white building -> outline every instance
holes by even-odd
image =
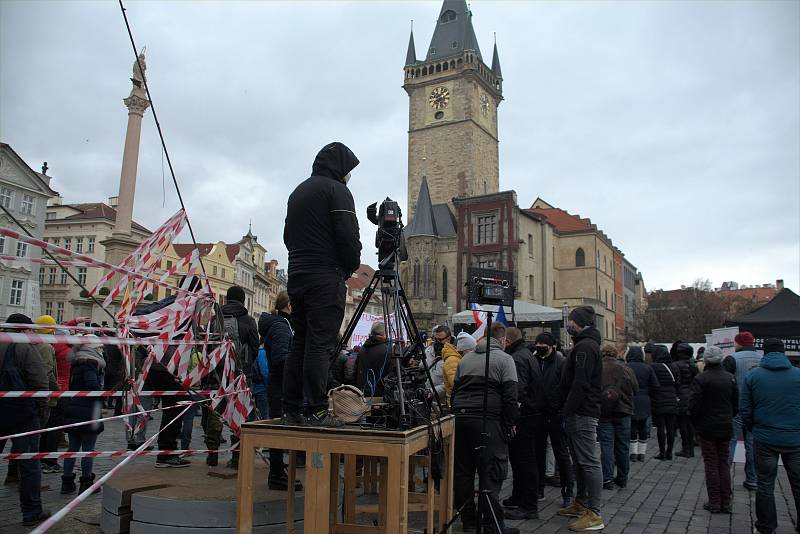
[[[26,229],[38,239],[43,237],[47,198],[58,194],[49,187],[50,178],[46,174],[34,172],[8,144],[0,143],[0,202],[20,223],[24,229],[20,229],[10,216],[0,209],[0,225],[24,234]],[[11,313],[22,313],[34,319],[40,314],[39,288],[40,266],[30,260],[42,257],[40,249],[12,239],[0,236],[0,255],[15,257],[11,259],[0,259],[0,320],[5,320]],[[46,172],[46,162],[42,170]]]

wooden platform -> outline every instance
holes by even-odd
[[[155,469],[152,464],[129,466],[103,486],[101,524],[104,534],[233,534],[236,530],[237,472],[222,466],[211,468],[196,461],[190,468]],[[251,522],[252,531],[259,534],[276,534],[286,530],[286,492],[267,491],[267,469],[260,457],[253,470],[255,478]],[[303,532],[302,505],[295,517],[297,532]],[[298,478],[303,479],[304,470],[298,470]]]
[[[406,431],[369,430],[351,426],[339,428],[313,428],[282,425],[279,420],[268,420],[243,424],[241,433],[237,533],[248,534],[252,532],[252,499],[255,486],[253,469],[255,448],[273,447],[291,451],[306,451],[306,492],[304,505],[296,504],[293,490],[288,493],[286,515],[292,516],[297,505],[304,506],[304,524],[307,532],[318,534],[404,534],[409,532],[408,514],[411,509],[426,513],[425,528],[429,533],[445,524],[452,514],[452,492],[454,417],[448,416],[436,423],[437,434],[441,428],[443,450],[441,492],[435,492],[432,477],[428,476],[426,492],[410,494],[409,474],[412,463],[420,463],[430,468],[430,457],[426,452],[429,445],[429,426],[422,426]],[[378,498],[375,504],[356,503],[356,465],[359,457],[368,458],[364,466],[377,464]],[[354,523],[358,512],[373,512],[377,514],[377,525]],[[289,478],[293,477],[294,455],[290,455]],[[286,524],[286,533],[293,534],[293,524]],[[343,460],[344,472],[339,471]],[[342,514],[337,513],[341,502]],[[368,459],[377,458],[377,462]]]

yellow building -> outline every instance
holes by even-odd
[[[212,244],[199,244],[198,246],[204,267],[213,292],[220,305],[224,305],[224,299],[228,289],[234,284],[234,276],[235,270],[234,265],[228,253],[229,246],[225,242],[220,241]],[[173,244],[168,249],[162,261],[161,269],[169,269],[174,264],[194,250],[194,244]],[[157,300],[171,295],[171,290],[163,288],[157,288],[153,298]],[[170,279],[170,283],[177,285],[180,279],[180,274]]]

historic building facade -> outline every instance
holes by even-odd
[[[8,144],[0,143],[0,204],[12,214],[24,228],[20,229],[11,217],[4,211],[0,211],[0,226],[7,227],[24,234],[26,229],[36,238],[40,239],[44,238],[45,228],[46,206],[48,198],[58,194],[50,188],[50,177],[46,175],[46,162],[42,169],[42,173],[35,172]],[[0,255],[6,256],[0,260],[0,320],[5,320],[11,313],[22,313],[34,319],[41,313],[40,298],[40,287],[44,271],[39,264],[32,261],[41,257],[41,249],[0,235]]]

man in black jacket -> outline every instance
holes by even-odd
[[[731,504],[732,490],[728,449],[733,430],[732,421],[738,410],[739,390],[734,376],[725,370],[722,364],[723,356],[720,347],[712,346],[704,352],[705,370],[695,377],[691,385],[688,407],[695,427],[699,435],[704,464],[707,490],[709,500],[704,506],[708,511],[731,513]]]
[[[558,468],[562,497],[562,507],[567,507],[572,503],[574,492],[574,472],[563,428],[561,415],[562,403],[560,384],[565,359],[556,349],[556,340],[550,332],[543,332],[536,337],[533,347],[534,361],[532,379],[529,388],[535,396],[533,411],[534,430],[537,471],[540,475],[544,474],[546,466],[546,446],[548,438]],[[543,496],[543,479],[539,479],[539,495]]]
[[[516,423],[516,434],[509,444],[509,457],[513,474],[513,484],[511,496],[503,501],[503,505],[510,509],[505,512],[505,517],[514,520],[538,519],[538,505],[539,473],[537,468],[534,429],[534,418],[536,414],[536,401],[537,393],[532,389],[534,361],[533,356],[525,344],[522,333],[518,328],[507,328],[506,335],[507,345],[505,351],[513,357],[517,373],[517,394],[521,412]]]
[[[517,374],[513,358],[504,351],[506,328],[502,323],[492,323],[490,340],[483,339],[473,352],[466,354],[460,361],[455,378],[452,397],[452,412],[456,418],[454,470],[454,496],[456,508],[462,509],[462,522],[465,530],[471,530],[476,524],[474,497],[474,485],[476,469],[483,478],[483,486],[488,492],[490,502],[482,502],[484,532],[497,533],[492,512],[498,521],[501,534],[516,534],[520,530],[504,526],[504,515],[497,500],[508,469],[508,443],[514,434],[514,424],[518,416],[517,387]],[[485,449],[481,439],[484,391],[487,380],[485,369],[487,351],[489,359],[488,394]]]
[[[291,300],[294,340],[284,371],[284,408],[287,423],[320,426],[337,426],[337,420],[328,415],[326,391],[331,352],[336,344],[338,332],[344,317],[345,281],[359,266],[361,246],[358,223],[352,196],[347,186],[351,171],[360,163],[351,150],[341,143],[335,142],[327,145],[318,153],[312,167],[312,175],[298,186],[289,197],[284,232],[284,242],[288,250],[288,292]],[[305,400],[307,418],[301,415]]]
[[[562,413],[565,419],[565,430],[576,470],[577,494],[575,503],[558,511],[559,515],[578,517],[569,526],[570,530],[577,531],[599,530],[605,527],[600,512],[602,489],[602,476],[600,459],[596,447],[598,422],[600,415],[602,380],[602,363],[600,349],[601,336],[595,325],[595,312],[591,306],[581,306],[572,310],[568,318],[567,330],[574,340],[574,345],[566,361],[562,375],[561,388],[565,399]]]
[[[356,379],[355,384],[367,397],[382,397],[384,392],[382,378],[389,359],[385,324],[381,321],[377,321],[372,324],[370,333],[356,359]]]

